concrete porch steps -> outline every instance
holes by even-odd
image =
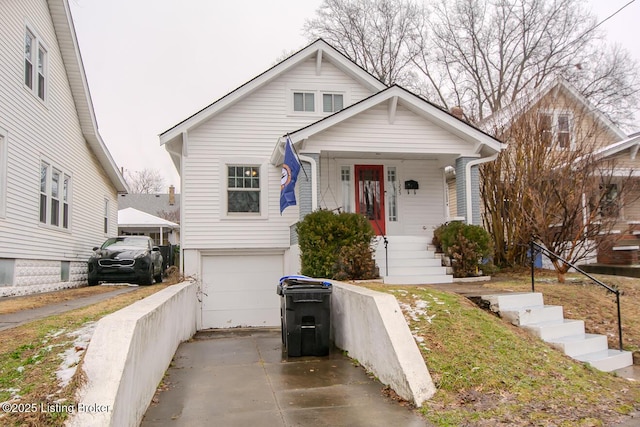
[[[440,255],[435,253],[433,247],[429,244],[430,240],[425,236],[387,236],[388,241],[387,254],[385,254],[383,239],[379,236],[374,256],[384,283],[400,285],[453,283],[453,276],[448,274],[446,268],[442,264]],[[388,276],[386,261],[388,260]]]
[[[602,335],[585,333],[584,321],[578,320],[565,319],[563,315],[563,307],[544,305],[542,293],[510,293],[508,294],[487,295],[480,297],[489,304],[490,309],[517,326],[524,328],[559,350],[563,351],[566,355],[575,359],[589,364],[597,369],[608,372],[633,365],[632,352],[609,349],[606,336]]]

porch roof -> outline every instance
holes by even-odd
[[[288,134],[293,144],[297,144],[348,119],[353,117],[381,104],[386,104],[388,108],[388,121],[393,124],[398,106],[401,105],[421,117],[433,123],[452,134],[470,144],[473,155],[482,158],[496,154],[506,148],[505,144],[488,134],[424,99],[397,85],[394,85],[342,110],[309,125]],[[271,159],[272,164],[277,165],[281,164],[283,160],[283,146],[287,135],[283,135],[279,140],[272,154]]]

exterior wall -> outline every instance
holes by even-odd
[[[309,139],[303,148],[310,151],[321,150],[335,152],[365,152],[385,154],[390,153],[400,153],[404,155],[419,154],[432,154],[434,158],[439,155],[443,156],[468,152],[473,148],[471,144],[467,143],[450,132],[411,112],[402,105],[398,105],[393,123],[389,123],[389,114],[387,105],[383,103],[372,108],[368,111],[346,120]]]
[[[83,137],[68,79],[46,0],[9,0],[0,2],[0,16],[4,17],[0,31],[0,127],[5,130],[6,160],[6,189],[0,196],[5,198],[5,213],[0,219],[0,258],[37,261],[40,265],[49,267],[49,262],[71,261],[77,264],[87,260],[93,247],[99,244],[107,237],[117,234],[117,195],[114,187]],[[39,220],[40,163],[41,159],[71,175],[70,223],[68,230],[42,225]],[[26,25],[47,48],[46,87],[46,98],[44,102],[24,85],[24,42]],[[108,233],[103,232],[105,199],[109,202]],[[15,287],[31,286],[31,282],[40,282],[37,275],[33,278],[11,284]],[[13,289],[17,293],[22,293],[24,289]]]
[[[269,160],[278,138],[287,133],[318,120],[324,115],[294,114],[289,109],[293,90],[312,90],[316,88],[341,88],[349,92],[346,101],[356,102],[371,94],[327,61],[323,61],[320,75],[316,75],[316,61],[313,57],[244,98],[197,128],[189,132],[182,162],[182,204],[183,220],[181,224],[182,249],[261,248],[288,248],[290,243],[290,225],[295,223],[299,217],[299,207],[289,207],[280,216],[279,205],[280,168],[270,165]],[[227,216],[225,208],[226,198],[226,163],[262,165],[264,183],[268,193],[261,215]],[[301,171],[299,182],[305,178]]]
[[[435,160],[406,160],[400,161],[392,160],[352,159],[336,157],[338,158],[321,158],[320,165],[321,186],[319,198],[319,208],[332,210],[342,206],[343,197],[340,176],[341,166],[348,166],[351,170],[351,211],[355,213],[355,178],[353,172],[354,165],[384,164],[384,176],[389,166],[396,167],[398,184],[400,188],[398,195],[398,219],[397,224],[391,224],[387,214],[385,221],[388,235],[407,235],[432,237],[433,229],[445,221],[447,217],[445,202],[445,186],[443,178],[443,170]],[[407,180],[414,180],[418,182],[419,188],[416,192],[403,190],[402,183]],[[384,201],[388,207],[388,191]]]

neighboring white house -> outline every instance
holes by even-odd
[[[67,0],[8,0],[0,2],[0,110],[0,295],[12,295],[46,291],[86,284],[86,262],[94,246],[117,233],[117,193],[127,191],[125,182],[99,134]]]
[[[178,236],[180,225],[170,221],[130,207],[118,210],[118,235],[143,235],[152,237],[155,244],[159,246],[166,245],[175,245],[179,244]]]
[[[458,170],[459,205],[469,206],[467,220],[480,220],[476,163],[490,160],[504,147],[499,141],[399,86],[386,86],[322,40],[316,41],[160,135],[160,141],[170,154],[181,176],[181,248],[184,273],[201,281],[203,296],[199,328],[279,325],[279,299],[275,289],[280,277],[300,271],[295,224],[308,213],[320,208],[365,213],[379,234],[389,237],[388,270],[381,245],[376,258],[386,283],[419,283],[452,281],[427,247],[435,227],[448,219],[445,167],[453,164]],[[297,203],[280,214],[279,203],[283,146],[287,133],[293,141],[304,171],[298,176]]]

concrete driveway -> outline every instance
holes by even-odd
[[[141,424],[142,427],[207,425],[216,426],[369,426],[428,426],[427,422],[410,409],[383,395],[383,385],[368,375],[363,368],[336,350],[326,357],[307,357],[287,358],[282,349],[280,330],[245,330],[233,329],[199,332],[194,339],[180,345],[165,379],[166,389],[158,393],[155,400],[148,409]]]

